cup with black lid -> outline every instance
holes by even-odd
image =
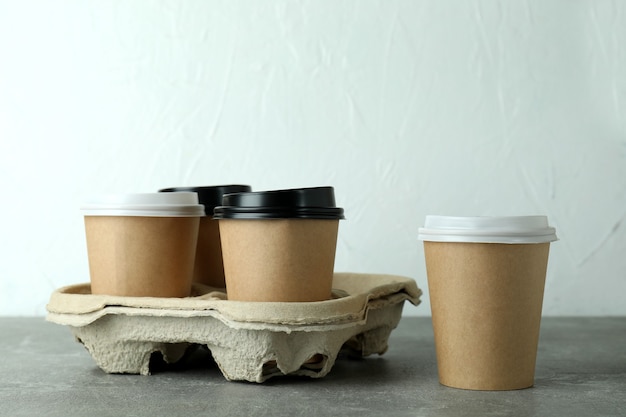
[[[242,192],[250,192],[252,188],[248,185],[217,185],[213,186],[185,186],[160,189],[159,192],[197,192],[199,203],[205,206],[205,215],[200,218],[194,270],[193,277],[193,281],[201,283],[212,287],[225,288],[224,271],[220,238],[219,227],[217,222],[213,220],[213,211],[215,207],[221,205],[223,194]]]
[[[222,245],[226,286],[229,301],[312,302],[330,299],[332,295],[332,284],[339,220],[344,218],[343,209],[336,206],[333,186],[224,194],[222,206],[215,207],[214,218],[218,219]]]

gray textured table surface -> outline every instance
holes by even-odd
[[[358,359],[340,358],[327,376],[321,379],[283,377],[261,384],[226,381],[208,354],[202,355],[202,351],[181,366],[162,367],[150,376],[105,374],[95,364],[85,349],[73,340],[69,329],[37,318],[0,318],[0,416],[200,416],[204,415],[263,416],[381,415],[398,416],[493,416],[504,415],[527,416],[626,416],[626,318],[543,318],[539,348],[535,386],[526,390],[503,392],[481,392],[453,389],[438,385],[431,319],[405,317],[391,336],[389,350],[385,355]]]

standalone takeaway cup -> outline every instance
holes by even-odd
[[[309,188],[230,194],[223,196],[223,205],[215,208],[213,218],[218,219],[222,245],[227,294],[230,301],[310,302],[330,299],[332,294],[332,282],[339,220],[344,218],[343,209],[335,206],[334,189],[330,187]]]
[[[199,221],[204,212],[203,206],[199,204],[196,193],[147,193],[137,194],[103,195],[90,198],[82,208],[84,216],[92,293],[125,296],[172,297],[185,297],[190,294]]]
[[[225,288],[225,283],[223,261],[218,222],[213,221],[213,211],[215,207],[221,205],[223,195],[228,193],[247,192],[251,192],[251,187],[247,185],[220,185],[216,186],[180,187],[165,188],[158,191],[163,192],[193,192],[197,193],[200,204],[204,205],[206,215],[200,218],[193,277],[193,281],[214,287]]]
[[[427,216],[424,227],[419,229],[419,239],[424,240],[424,247],[440,384],[452,387],[476,390],[510,390],[526,388],[533,385],[544,289],[550,242],[556,240],[555,228],[549,227],[545,216],[499,217],[465,217]]]

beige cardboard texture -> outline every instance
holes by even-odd
[[[199,222],[199,217],[150,217],[128,216],[85,216],[85,225],[91,285],[91,291],[95,294],[102,294],[128,296],[175,297],[185,297],[190,294]]]
[[[295,219],[238,220],[233,219],[219,220],[227,292],[230,300],[245,301],[302,302],[330,300],[339,220]]]
[[[211,216],[201,217],[200,221],[194,271],[193,277],[193,281],[210,286],[218,288],[225,288],[224,270],[218,220],[214,220]]]
[[[319,378],[329,373],[341,349],[362,356],[386,352],[389,334],[399,323],[404,300],[419,305],[421,292],[413,279],[389,275],[339,273],[334,276],[335,299],[317,302],[271,303],[229,301],[223,292],[198,284],[194,285],[194,296],[182,299],[139,297],[122,297],[90,294],[88,284],[75,285],[55,291],[50,298],[47,320],[70,327],[77,340],[84,344],[100,368],[109,373],[131,373],[150,374],[150,357],[155,352],[161,352],[166,361],[175,362],[182,358],[187,348],[202,345],[208,347],[226,379],[262,382],[274,376],[292,374]]]
[[[507,390],[527,388],[533,385],[549,244],[504,244],[424,242],[427,271],[440,382],[444,385],[459,388],[478,390]]]

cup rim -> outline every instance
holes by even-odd
[[[222,201],[223,195],[232,193],[247,192],[251,192],[252,189],[250,185],[234,184],[230,184],[226,185],[198,186],[183,186],[171,187],[159,189],[159,192],[164,193],[195,192],[198,196],[199,203],[204,205],[206,214],[208,216],[212,216],[214,208],[221,205]]]
[[[224,194],[221,205],[214,208],[213,219],[281,219],[288,218],[337,220],[344,219],[344,208],[336,207],[333,186],[321,186],[319,187],[298,188],[288,189]]]
[[[544,243],[558,240],[555,228],[548,225],[547,216],[538,215],[522,216],[453,216],[428,215],[425,220],[424,227],[418,228],[418,240],[437,242],[499,243],[513,244],[518,243]]]
[[[81,207],[81,212],[86,216],[136,216],[159,217],[193,217],[204,216],[204,206],[198,203],[198,197],[196,193],[190,192],[183,192],[179,193],[138,193],[116,194],[104,194],[94,195],[87,198]]]

